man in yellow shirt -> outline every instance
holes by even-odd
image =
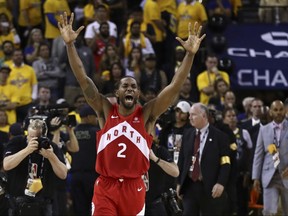
[[[218,57],[211,53],[207,55],[205,63],[206,66],[206,70],[202,72],[197,76],[197,80],[196,81],[197,87],[200,93],[200,102],[207,105],[210,97],[215,93],[214,86],[214,81],[219,78],[220,78],[224,79],[230,86],[230,80],[229,76],[226,72],[222,71],[219,71],[217,67],[218,65]]]
[[[188,34],[186,30],[188,24],[191,23],[193,27],[195,25],[193,24],[197,21],[199,25],[203,25],[202,33],[204,28],[205,30],[205,26],[207,22],[207,14],[204,6],[199,2],[195,0],[185,0],[178,5],[177,11],[178,17],[178,21],[177,36],[181,38],[187,38]]]
[[[166,35],[166,32],[164,24],[161,17],[161,12],[159,4],[156,0],[147,0],[144,6],[143,12],[143,19],[146,24],[150,24],[152,25],[155,32],[156,37],[156,41],[152,43],[156,55],[157,61],[157,67],[161,67],[163,65],[164,61],[163,55],[164,51],[164,46],[163,42]],[[186,32],[187,30],[188,23],[186,26]]]
[[[20,100],[19,96],[18,96],[16,87],[9,84],[8,82],[8,78],[11,71],[11,70],[8,66],[4,65],[3,64],[0,68],[0,110],[6,112],[8,123],[10,125],[16,122],[16,106],[19,104]]]
[[[37,98],[37,80],[36,75],[34,69],[30,66],[24,63],[23,59],[24,59],[22,50],[20,49],[16,49],[13,53],[12,61],[13,61],[12,65],[9,65],[11,69],[11,73],[10,74],[7,82],[16,88],[17,95],[20,97],[19,105],[16,110],[17,114],[17,122],[18,122],[22,123],[28,113],[29,110],[32,104],[32,100]]]
[[[62,15],[65,11],[70,17],[71,12],[67,0],[46,0],[43,7],[44,7],[45,21],[45,38],[49,40],[52,40],[60,35],[60,32],[58,28],[58,22],[60,19],[60,15]]]

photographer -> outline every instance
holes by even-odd
[[[171,204],[170,200],[174,199],[173,198],[170,193],[166,193],[165,185],[164,185],[166,174],[175,178],[179,175],[179,171],[178,167],[171,156],[169,151],[165,147],[157,145],[153,143],[152,148],[150,151],[150,168],[148,172],[149,180],[149,187],[146,193],[146,197],[145,201],[146,207],[145,216],[169,215],[173,215],[177,214],[177,205],[176,208]],[[167,203],[167,209],[165,208]],[[179,211],[180,213],[180,209],[178,207]]]
[[[27,136],[17,136],[10,140],[5,151],[3,165],[4,169],[7,173],[8,180],[7,189],[10,204],[9,215],[41,215],[52,216],[52,201],[55,188],[55,178],[65,179],[67,175],[67,169],[65,165],[63,156],[56,145],[45,137],[46,125],[44,121],[39,119],[31,119],[29,125],[28,124]]]

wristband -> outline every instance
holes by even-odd
[[[154,163],[158,164],[160,162],[160,158],[158,158],[158,160]]]

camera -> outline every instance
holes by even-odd
[[[0,172],[0,196],[5,194],[6,187],[7,185],[7,177],[5,173],[4,172]]]
[[[38,140],[38,150],[42,149],[40,148],[49,149],[50,145],[50,142],[48,138],[46,137],[38,137],[37,142]]]
[[[177,216],[181,216],[182,214],[182,210],[180,208],[176,199],[176,191],[172,188],[168,188],[170,189],[166,192],[162,193],[162,197],[166,207],[168,211],[169,213],[170,211],[170,215]]]

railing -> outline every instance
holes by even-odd
[[[277,24],[284,23],[288,23],[288,6],[280,6],[274,5],[276,6],[243,6],[238,8],[238,22],[243,23],[273,23]]]

